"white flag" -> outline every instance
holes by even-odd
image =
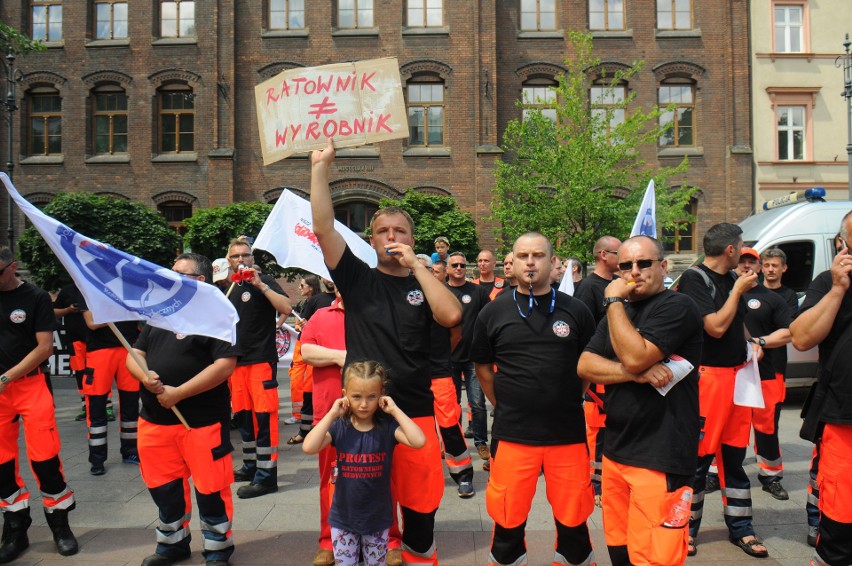
[[[256,238],[254,244],[254,248],[267,251],[275,257],[276,263],[283,267],[299,267],[326,279],[331,279],[315,234],[312,229],[312,215],[310,202],[289,191],[284,190]],[[335,228],[343,237],[354,255],[372,267],[377,266],[377,257],[374,249],[359,236],[335,219]]]
[[[177,333],[208,336],[235,344],[238,316],[232,304],[215,286],[192,279],[82,235],[42,212],[19,194],[5,173],[0,173],[0,178],[11,196],[42,236],[68,272],[81,292],[96,324],[129,320],[142,320],[153,326]]]
[[[641,235],[657,238],[656,223],[655,198],[655,184],[652,178],[647,187],[630,235],[630,237]]]
[[[573,270],[573,260],[568,260],[565,272],[559,286],[559,291],[567,294],[573,296],[574,291]]]

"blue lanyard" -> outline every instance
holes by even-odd
[[[525,319],[534,311],[534,305],[538,303],[534,298],[532,288],[530,288],[528,312],[525,315],[517,301],[517,287],[513,291],[513,297],[520,316]],[[551,287],[551,301],[548,315],[551,314],[555,311],[556,290]]]

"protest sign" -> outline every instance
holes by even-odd
[[[298,153],[325,147],[329,138],[334,138],[336,147],[350,147],[408,136],[407,116],[401,86],[398,63],[396,57],[287,70],[255,87],[256,107],[264,166]]]

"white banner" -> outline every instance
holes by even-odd
[[[323,260],[322,252],[312,228],[312,215],[310,202],[285,189],[282,193],[255,240],[254,248],[267,251],[275,257],[276,262],[283,267],[299,267],[326,279],[332,279]],[[335,219],[335,229],[341,234],[351,250],[356,256],[372,267],[377,266],[377,257],[374,249],[359,236]]]
[[[649,182],[632,229],[630,237],[641,235],[657,238],[655,202],[655,184],[652,178]]]
[[[153,326],[177,333],[208,336],[235,344],[238,316],[232,304],[214,285],[197,281],[82,235],[42,212],[19,194],[5,173],[0,173],[0,178],[11,196],[42,236],[68,272],[81,292],[96,324],[129,320],[142,320]]]

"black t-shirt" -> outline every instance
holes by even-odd
[[[450,364],[451,356],[451,349],[450,330],[442,326],[433,320],[430,332],[430,349],[429,358],[431,378],[439,378],[448,377],[452,375]]]
[[[241,366],[262,363],[277,363],[278,357],[275,341],[277,311],[265,296],[263,291],[248,282],[233,287],[229,297],[239,316],[239,321],[237,325],[237,343],[243,355],[237,363]],[[261,281],[270,287],[271,292],[287,296],[272,276],[261,274]]]
[[[557,291],[537,297],[533,312],[529,313],[528,295],[509,293],[498,296],[482,310],[476,322],[471,357],[474,363],[498,365],[493,386],[497,400],[493,429],[493,438],[529,445],[559,445],[585,442],[585,422],[582,403],[582,382],[576,372],[579,356],[594,333],[595,325],[592,315],[581,301]]]
[[[89,329],[85,322],[82,312],[66,314],[63,318],[66,336],[70,342],[82,341],[86,341]],[[54,309],[64,309],[76,304],[80,309],[85,304],[80,293],[76,286],[72,283],[65,286],[61,289],[54,302]]]
[[[770,290],[780,295],[785,301],[790,310],[793,315],[798,311],[798,296],[796,292],[790,288],[782,285],[779,288],[771,289]]]
[[[9,291],[0,291],[0,375],[19,363],[33,350],[37,347],[36,332],[53,332],[56,325],[51,298],[47,292],[29,283],[25,282],[16,288]]]
[[[490,294],[494,288],[496,279],[488,282],[480,281],[475,284],[483,288],[487,296],[490,296]]]
[[[457,364],[468,363],[470,359],[470,354],[475,322],[477,317],[486,304],[490,303],[489,292],[484,284],[476,284],[466,281],[463,285],[456,287],[447,285],[450,291],[461,303],[462,311],[462,321],[461,326],[462,336],[461,340],[452,353],[452,361]]]
[[[852,424],[852,381],[850,377],[852,365],[852,349],[849,338],[842,344],[837,343],[852,323],[852,289],[848,289],[841,300],[841,304],[828,335],[819,345],[820,385],[825,389],[825,399],[820,416],[820,422],[847,425]],[[831,271],[825,271],[817,276],[807,290],[800,312],[804,312],[818,303],[832,288]],[[836,347],[842,348],[831,367],[826,367]]]
[[[787,304],[781,295],[772,292],[762,285],[758,285],[744,294],[743,298],[747,306],[745,318],[745,323],[750,335],[755,338],[764,337],[781,328],[789,328],[793,316]],[[787,347],[785,345],[777,348],[764,348],[764,355],[758,364],[761,380],[768,380],[775,379],[775,373],[785,374],[787,362]]]
[[[239,349],[221,340],[205,336],[176,334],[166,330],[146,325],[133,348],[146,352],[146,361],[149,369],[155,371],[163,384],[175,387],[187,382],[218,359],[239,355]],[[191,427],[203,427],[219,422],[227,422],[230,417],[230,394],[227,381],[211,389],[180,401],[177,406]],[[163,425],[181,424],[172,410],[163,408],[158,402],[155,396],[144,387],[140,387],[140,396],[142,403],[141,416],[150,422]]]
[[[613,461],[626,465],[681,475],[693,475],[696,466],[700,428],[698,390],[698,368],[701,356],[703,324],[696,305],[689,297],[666,290],[646,300],[625,305],[629,317],[643,337],[658,347],[666,356],[677,354],[690,362],[696,368],[663,397],[652,385],[630,382],[607,385],[605,405],[607,430],[604,440],[604,454]],[[616,359],[609,336],[608,320],[604,319],[585,350],[610,359]]]
[[[602,304],[604,297],[605,288],[611,283],[611,280],[606,280],[594,272],[583,280],[583,284],[579,288],[575,287],[574,297],[578,298],[588,307],[594,318],[596,324],[606,317],[606,311]]]
[[[92,352],[103,349],[114,348],[123,348],[123,345],[108,326],[105,326],[94,330],[89,330],[86,336],[86,348],[88,352]],[[139,336],[139,321],[131,320],[133,321],[119,321],[114,323],[115,327],[124,337],[128,343],[133,344]],[[78,305],[81,310],[89,310],[84,298],[81,294]]]
[[[434,412],[429,358],[431,325],[433,320],[432,312],[416,278],[410,275],[405,277],[392,276],[371,268],[355,256],[347,246],[336,268],[331,271],[332,278],[340,291],[346,307],[345,330],[347,350],[345,366],[353,362],[374,360],[380,362],[387,372],[389,383],[388,393],[409,417],[433,416]]]
[[[734,319],[722,337],[717,339],[704,332],[701,365],[713,367],[734,367],[743,364],[746,359],[746,347],[744,325],[744,320],[746,307],[744,301],[739,301]],[[729,296],[734,286],[736,276],[731,272],[721,275],[701,264],[698,268],[705,272],[715,289],[715,297],[702,276],[692,268],[686,270],[681,276],[678,291],[691,297],[695,302],[702,317],[720,310]]]
[[[308,298],[305,302],[300,313],[300,316],[305,319],[310,319],[315,312],[321,308],[330,307],[335,297],[326,293],[318,293]]]

